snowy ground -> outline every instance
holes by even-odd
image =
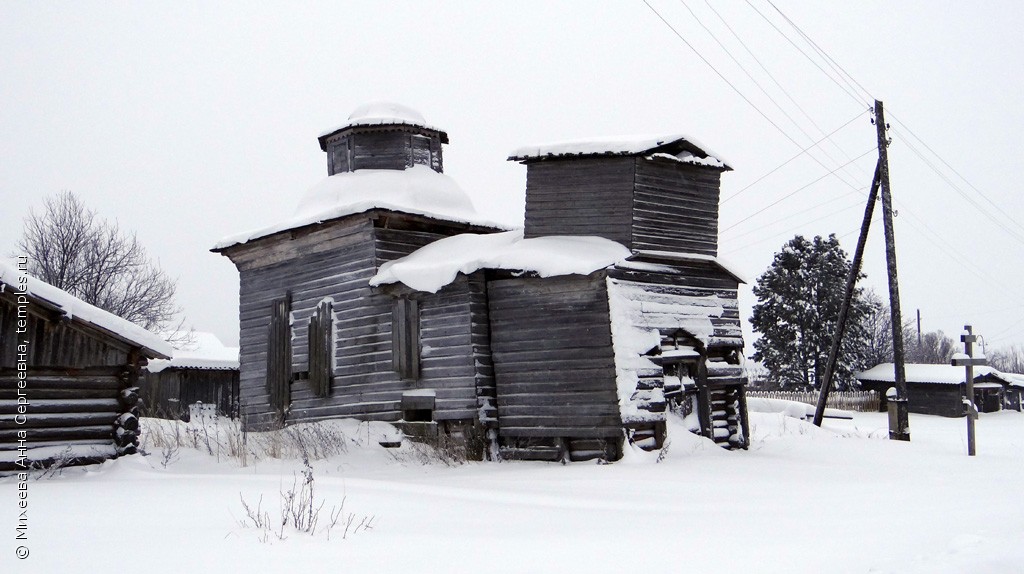
[[[38,572],[179,572],[186,571],[277,572],[621,572],[625,571],[754,572],[1024,572],[1024,413],[983,414],[978,427],[978,458],[966,457],[964,420],[911,415],[911,443],[889,442],[884,414],[858,414],[851,421],[828,421],[824,430],[780,414],[752,413],[753,443],[748,452],[727,452],[676,428],[666,455],[659,464],[654,453],[631,452],[617,464],[472,463],[459,465],[427,464],[415,449],[385,450],[375,444],[385,427],[344,421],[329,427],[333,436],[346,435],[346,452],[313,462],[317,498],[327,501],[320,519],[345,499],[345,513],[374,516],[373,529],[342,536],[340,526],[315,535],[287,532],[285,541],[238,522],[246,518],[239,496],[277,515],[280,490],[290,488],[303,466],[300,460],[250,460],[246,466],[227,456],[225,446],[210,456],[205,437],[197,436],[200,449],[182,448],[165,468],[162,449],[151,445],[149,456],[134,456],[29,482],[28,542],[16,542],[17,484],[13,476],[0,480],[0,520],[7,535],[0,546],[0,572],[17,565]],[[15,547],[25,544],[32,552],[24,562],[15,559]]]

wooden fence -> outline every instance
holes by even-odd
[[[826,407],[858,412],[878,412],[880,407],[880,397],[876,391],[832,391],[829,395]],[[789,400],[812,405],[816,405],[818,398],[818,391],[760,391],[748,389],[746,393],[747,397]]]

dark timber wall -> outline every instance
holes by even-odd
[[[436,294],[401,292],[418,300],[420,337],[420,372],[416,380],[403,380],[394,369],[392,343],[393,308],[397,291],[392,288],[371,288],[368,283],[380,264],[407,254],[443,236],[471,229],[434,224],[420,218],[368,213],[297,231],[277,235],[228,250],[240,270],[241,364],[240,396],[247,426],[260,429],[279,422],[268,400],[266,385],[267,344],[271,302],[291,293],[291,370],[294,375],[308,370],[308,324],[318,305],[325,297],[333,301],[335,345],[333,379],[327,397],[315,395],[307,380],[298,377],[290,386],[290,408],[285,422],[316,420],[346,416],[395,422],[402,418],[402,392],[432,388],[436,393],[433,421],[477,419],[482,398],[493,394],[493,376],[488,362],[476,359],[486,352],[486,329],[478,318],[486,300],[481,275],[472,278],[462,277]]]
[[[934,415],[948,417],[960,417],[965,415],[966,411],[962,401],[965,385],[908,382],[907,386],[908,398],[908,409],[911,413]],[[884,411],[887,407],[886,392],[895,383],[880,381],[861,381],[863,390],[875,390],[881,396],[880,409]]]
[[[134,452],[134,448],[123,449],[132,445],[138,425],[134,415],[128,415],[132,420],[126,423],[133,432],[120,444],[116,443],[114,434],[119,419],[136,406],[138,395],[131,391],[138,374],[137,351],[124,342],[79,324],[47,306],[32,302],[28,306],[28,324],[26,333],[17,333],[17,307],[9,286],[5,285],[0,293],[0,471],[24,470],[11,461],[18,446],[18,431],[27,431],[27,448],[51,448],[53,456],[66,447],[80,453],[82,448],[106,455],[78,458],[77,463],[95,462],[122,452]],[[23,424],[17,424],[19,382],[17,344],[28,340],[26,388],[22,390],[30,404]],[[51,460],[45,456],[39,463],[48,464]]]
[[[525,225],[525,238],[549,235],[597,235],[630,246],[631,198],[635,166],[633,157],[619,158],[590,158],[544,161],[529,164],[527,174]]]
[[[323,145],[328,154],[328,174],[331,175],[363,169],[403,169],[415,165],[425,165],[439,172],[443,171],[442,144],[448,140],[439,132],[406,125],[391,125],[387,126],[358,126],[342,130],[325,138]]]
[[[159,372],[144,372],[140,380],[140,392],[144,405],[142,409],[143,415],[162,418],[189,420],[189,406],[198,402],[208,405],[215,405],[219,415],[233,417],[237,414],[239,395],[239,370],[229,369],[167,368]]]
[[[595,235],[616,241],[634,250],[665,251],[717,255],[718,212],[720,169],[684,164],[670,159],[637,157],[591,157],[554,159],[528,162],[525,237],[551,235]]]
[[[622,426],[619,413],[614,358],[608,314],[608,301],[604,275],[600,272],[588,277],[573,276],[550,278],[495,278],[487,282],[491,329],[491,344],[496,380],[499,433],[502,438],[513,437],[597,438],[622,436]]]
[[[717,252],[720,170],[697,167],[662,158],[649,159],[636,158],[635,186],[633,196],[631,249],[696,253],[716,256]]]

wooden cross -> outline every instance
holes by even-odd
[[[975,421],[978,417],[978,411],[974,403],[973,382],[974,378],[973,367],[987,365],[985,357],[974,358],[973,353],[973,344],[978,338],[973,334],[971,325],[965,325],[961,340],[964,344],[965,352],[956,354],[952,357],[952,366],[965,366],[966,395],[963,399],[963,403],[967,406],[968,442],[968,453],[970,457],[976,455],[975,442]]]

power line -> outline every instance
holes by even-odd
[[[646,0],[642,0],[647,7],[696,55],[709,67],[738,95],[777,130],[793,143],[799,147],[801,146],[767,115],[750,100],[712,64],[670,23]]]
[[[851,92],[852,86],[849,89],[841,84],[830,74],[825,70],[812,58],[798,46],[781,30],[755,6],[748,0],[744,1],[788,42],[810,62],[852,99],[859,105],[863,105],[867,102],[862,101],[858,96]]]
[[[772,81],[787,98],[820,133],[824,133],[822,129],[807,112],[782,85],[748,46],[729,24],[727,20],[717,11],[709,0],[704,0],[705,4],[711,10],[748,54],[759,66]]]
[[[984,193],[980,189],[973,185],[970,181],[951,165],[922,139],[913,132],[911,128],[894,116],[892,116],[894,121],[911,136],[933,155],[947,168],[955,174],[981,197],[1000,213],[1005,214],[1000,206],[993,201]],[[1024,225],[1007,216],[1010,221],[1019,227],[1024,231]],[[934,167],[931,169],[938,171]]]
[[[643,0],[644,4],[699,58],[707,65],[734,91],[749,105],[787,139],[796,146],[802,148],[800,144],[749,99],[731,82],[706,58],[656,9],[647,0]],[[836,175],[839,170],[852,163],[852,161],[828,172],[828,175],[834,175],[841,182],[853,190],[858,191],[857,187],[839,175]],[[823,167],[829,169],[826,164],[809,153],[810,158]]]
[[[723,205],[746,191],[764,179],[773,174],[790,163],[803,155],[810,149],[829,139],[838,132],[858,119],[866,113],[866,110],[858,114],[842,125],[804,149],[773,169],[761,176],[751,183],[721,201],[720,205]]]
[[[903,142],[912,152],[956,192],[960,196],[983,215],[990,219],[995,225],[1002,229],[1013,238],[1024,245],[1024,236],[1011,229],[1003,222],[994,215],[990,213],[952,181],[947,175],[943,173],[930,161],[908,140],[904,139]]]
[[[798,188],[741,220],[720,231],[723,233],[762,213],[801,191],[807,188],[833,174],[840,169],[864,157],[877,149],[873,147],[857,157],[810,182]]]
[[[794,118],[784,108],[761,84],[732,53],[725,45],[684,0],[678,0],[694,19],[731,60],[775,107],[809,141],[813,141],[814,137]],[[832,162],[839,162],[824,148],[817,148]],[[824,167],[823,163],[816,159],[808,150],[808,155]]]
[[[745,231],[737,235],[733,235],[729,239],[734,241],[773,226],[811,211],[819,209],[824,206],[844,198],[851,194],[844,194],[843,196],[839,196],[820,203],[800,211],[795,212],[758,227]],[[858,198],[857,203],[844,207],[839,210],[832,213],[835,214],[842,212],[857,206],[862,205],[861,199]],[[723,230],[723,235],[726,233]]]
[[[865,88],[837,62],[799,27],[770,0],[765,0],[773,7],[800,35],[809,44],[815,49],[818,54],[822,56],[829,65],[845,83],[853,89],[847,80],[851,81],[866,95],[872,100],[875,99],[870,92]]]
[[[801,113],[811,124],[819,135],[824,134],[824,130],[804,108],[796,100],[775,76],[765,65],[762,61],[748,46],[737,32],[732,27],[729,23],[714,7],[710,0],[703,0],[707,7],[721,22],[739,44],[758,65],[761,69],[786,97]],[[833,147],[850,160],[850,157],[845,150],[833,141],[829,140]]]

